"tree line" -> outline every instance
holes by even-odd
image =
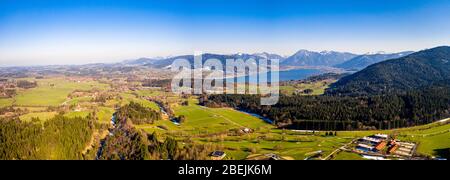
[[[356,97],[344,96],[281,96],[277,105],[269,106],[260,106],[260,97],[257,95],[215,95],[203,96],[200,100],[200,104],[210,107],[230,107],[258,114],[271,119],[278,126],[284,128],[318,130],[359,130],[382,129],[391,129],[426,124],[444,118],[450,117],[450,88],[447,84],[443,86],[434,86],[423,89],[400,94],[361,96]]]
[[[132,102],[128,105],[121,107],[116,114],[116,127],[111,131],[111,135],[106,138],[103,144],[102,150],[97,159],[112,160],[159,160],[163,159],[182,160],[186,160],[209,159],[209,153],[216,149],[216,146],[204,144],[195,144],[191,142],[187,143],[183,146],[179,145],[178,141],[171,137],[159,138],[156,133],[148,134],[142,130],[138,129],[134,127],[135,118],[141,116],[137,115],[130,115],[130,113],[142,112],[146,112],[141,105]]]
[[[36,81],[31,82],[33,81],[22,80],[18,80],[20,81],[17,81],[17,87],[27,89],[34,88],[38,86],[38,85]]]
[[[118,117],[126,118],[131,120],[133,124],[138,124],[136,125],[143,124],[150,124],[154,123],[154,121],[160,120],[162,119],[161,114],[161,112],[157,111],[147,108],[142,105],[138,103],[132,102],[130,102],[130,103],[124,106],[123,106],[117,111]]]
[[[83,156],[82,152],[88,144],[91,139],[93,132],[96,127],[96,123],[90,117],[84,118],[79,117],[73,118],[67,118],[62,115],[58,115],[42,123],[39,119],[35,119],[30,122],[25,122],[18,119],[0,119],[0,159],[9,160],[22,160],[45,159],[69,159],[73,160],[80,159],[84,159],[89,158]]]

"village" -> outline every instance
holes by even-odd
[[[359,139],[352,144],[352,152],[362,155],[365,159],[383,160],[396,159],[413,159],[416,150],[417,144],[410,142],[406,142],[400,141],[393,136],[390,136],[386,134],[374,134],[374,135],[363,137]]]

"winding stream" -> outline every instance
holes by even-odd
[[[116,120],[117,120],[116,116],[116,112],[112,114],[111,120],[110,122],[112,126],[112,128],[109,128],[108,131],[109,136],[115,135],[113,133],[113,131],[116,127]],[[96,156],[96,160],[99,160],[100,156],[102,155],[105,142],[106,140],[106,136],[104,139],[100,140],[100,146],[97,152]]]

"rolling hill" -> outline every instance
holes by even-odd
[[[334,84],[327,90],[327,94],[354,95],[377,94],[386,94],[403,92],[430,85],[437,82],[450,79],[450,46],[442,46],[421,51],[401,58],[384,61],[370,66],[358,72],[343,78]]]
[[[406,51],[404,52],[388,54],[384,53],[368,54],[361,55],[351,59],[343,63],[333,66],[335,67],[344,69],[349,70],[355,70],[357,71],[365,68],[370,65],[387,60],[392,59],[394,59],[409,55],[409,54],[414,53],[411,51]]]

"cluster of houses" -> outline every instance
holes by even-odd
[[[4,78],[0,78],[0,98],[10,98],[15,92],[16,84],[15,82]]]
[[[378,155],[382,156],[403,157],[412,157],[414,154],[416,148],[416,144],[408,142],[402,142],[398,141],[394,138],[386,134],[376,134],[364,137],[359,139],[355,148],[355,152],[362,154]]]
[[[358,140],[358,144],[356,147],[356,151],[363,152],[363,153],[372,152],[377,152],[382,150],[386,147],[387,143],[386,142],[388,139],[388,135],[382,134],[375,134],[375,135],[363,137]]]

